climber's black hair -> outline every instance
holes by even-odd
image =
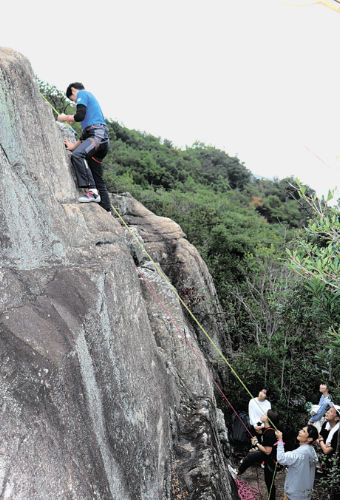
[[[72,93],[72,88],[78,89],[79,90],[83,90],[85,88],[83,84],[79,82],[76,82],[69,84],[68,88],[67,86],[66,95],[69,99]]]

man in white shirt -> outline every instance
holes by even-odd
[[[267,400],[268,392],[268,388],[262,388],[259,392],[257,397],[254,398],[249,401],[248,409],[250,424],[255,430],[258,434],[262,427],[261,419],[262,415],[266,415],[268,410],[271,409],[271,403]]]

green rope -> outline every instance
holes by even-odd
[[[56,110],[53,106],[41,92],[40,94],[44,100],[48,103],[55,113],[59,116],[60,113]],[[68,122],[64,122],[74,133],[77,137],[78,134]]]
[[[277,461],[275,464],[275,467],[272,481],[268,496],[268,500],[270,500],[271,493],[273,485],[275,480],[277,469]]]
[[[40,93],[44,100],[47,102],[57,115],[61,114],[53,107],[53,106],[46,98],[42,93]]]

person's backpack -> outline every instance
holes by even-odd
[[[246,429],[245,426],[249,429],[250,425],[249,415],[245,412],[240,412],[240,415],[233,414],[231,419],[232,421],[231,427],[230,438],[232,442],[247,443],[249,442],[249,434]],[[241,423],[240,418],[242,421]]]

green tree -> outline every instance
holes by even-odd
[[[65,94],[54,86],[47,83],[36,77],[37,82],[39,86],[40,92],[53,108],[52,108],[55,118],[57,118],[57,115],[62,113],[69,114],[75,114],[75,107],[74,103],[67,98]],[[79,136],[81,133],[81,125],[78,123],[74,123],[72,127]]]
[[[198,172],[202,179],[209,184],[213,185],[219,177],[226,180],[231,189],[238,189],[242,190],[249,181],[251,176],[250,171],[235,157],[231,157],[223,151],[211,146],[207,146],[197,141],[191,148],[187,148],[187,152],[199,161]]]
[[[289,256],[291,268],[304,279],[306,289],[312,294],[314,315],[322,320],[328,330],[323,332],[325,347],[328,353],[328,377],[333,380],[336,385],[340,397],[340,366],[339,362],[340,354],[340,268],[339,264],[340,248],[340,211],[335,207],[329,207],[324,199],[318,200],[315,196],[311,198],[307,196],[305,190],[302,185],[299,192],[301,197],[310,206],[313,216],[293,248],[287,250]],[[330,191],[327,202],[333,198]]]
[[[70,108],[74,109],[74,106],[69,99],[67,99],[65,94],[54,86],[47,83],[36,77],[39,88],[42,95],[49,101],[59,114],[63,113],[67,113]]]

